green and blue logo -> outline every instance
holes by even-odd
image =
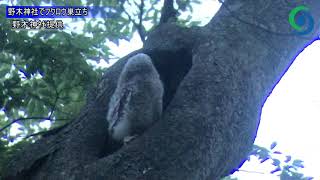
[[[314,28],[314,20],[310,13],[309,12],[309,8],[303,5],[301,5],[291,10],[289,14],[289,18],[288,20],[290,24],[294,29],[298,35],[305,35],[311,33]],[[299,12],[299,16],[297,16],[298,14]]]

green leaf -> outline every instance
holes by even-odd
[[[277,168],[271,171],[270,173],[273,174],[282,170],[280,169],[282,168],[278,167]]]
[[[273,154],[282,154],[282,152],[278,151],[274,151]]]
[[[288,163],[289,162],[291,161],[291,156],[289,155],[287,156],[286,157],[286,158],[284,162]]]
[[[300,168],[304,168],[304,165],[302,163],[304,162],[301,160],[297,159],[293,161],[292,165]]]
[[[275,148],[277,144],[277,142],[273,142],[270,146],[270,148],[271,150]]]
[[[273,164],[275,166],[280,166],[280,160],[276,159],[272,159],[273,161],[272,165]]]

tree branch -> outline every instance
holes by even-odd
[[[176,9],[174,9],[174,1],[172,0],[164,0],[164,4],[162,9],[161,12],[160,24],[158,25],[166,23],[171,19],[174,19],[172,20],[176,21],[176,17],[178,13]]]
[[[146,33],[142,23],[143,19],[144,0],[141,0],[141,4],[139,6],[140,13],[139,14],[139,23],[137,23],[125,9],[124,6],[124,2],[121,3],[120,7],[123,12],[128,16],[129,21],[133,23],[134,26],[137,30],[139,35],[142,42],[144,43],[146,39]]]
[[[249,173],[262,174],[267,174],[265,173],[256,171],[242,170],[238,169],[240,170],[236,170],[238,171],[241,172],[239,171]]]
[[[145,32],[145,30],[142,23],[143,21],[144,5],[145,7],[144,0],[141,0],[141,2],[139,8],[140,11],[139,16],[139,21],[138,28],[139,26],[138,30],[139,34],[142,34],[140,35],[143,39],[142,42],[144,43],[146,38],[145,35],[146,37]]]
[[[1,128],[0,131],[1,132],[8,128],[9,127],[13,124],[19,121],[32,120],[39,119],[44,120],[48,120],[52,121],[53,119],[49,117],[28,117],[24,118],[20,118],[13,120],[9,123]],[[64,120],[70,120],[68,119],[55,119],[55,121]]]
[[[49,130],[47,131],[42,131],[35,133],[30,134],[25,137],[24,138],[24,139],[28,139],[28,138],[36,136],[45,134],[46,133],[51,131]]]
[[[69,123],[65,123],[65,124],[59,127],[44,131],[42,131],[35,133],[30,134],[25,137],[25,139],[27,139],[31,137],[42,135],[47,136],[53,134],[54,134],[59,131],[63,128],[67,126],[66,125],[70,124]]]
[[[297,37],[297,35],[293,33],[289,33],[285,32],[286,33],[281,32],[277,32],[269,29],[272,29],[267,27],[262,26],[259,24],[242,19],[238,14],[234,13],[224,1],[225,0],[218,0],[221,4],[221,6],[225,8],[227,11],[232,17],[233,18],[240,22],[248,25],[253,26],[266,32],[269,33],[276,35],[282,36]],[[299,38],[307,40],[311,38],[312,38],[312,33],[311,36],[298,36]],[[270,6],[269,4],[268,6]]]
[[[13,124],[19,121],[30,120],[34,119],[38,119],[51,120],[49,117],[27,117],[25,118],[20,118],[13,120],[9,123],[0,129],[0,133],[1,132],[12,125]]]
[[[51,119],[52,116],[56,108],[58,100],[59,100],[60,96],[60,94],[62,90],[59,92],[58,91],[55,85],[55,89],[56,97],[54,103],[52,107],[48,118]]]

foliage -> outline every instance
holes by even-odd
[[[303,173],[298,172],[303,168],[304,168],[303,161],[298,159],[293,159],[291,155],[285,155],[281,152],[280,151],[276,151],[275,148],[277,144],[278,143],[274,142],[269,146],[271,147],[267,148],[261,147],[257,145],[254,145],[250,155],[248,158],[248,162],[250,160],[250,156],[256,156],[260,161],[260,163],[264,163],[268,161],[270,159],[274,168],[270,173],[273,174],[278,174],[281,180],[309,180],[313,178],[311,177],[305,177]]]
[[[87,91],[91,89],[102,75],[103,69],[93,65],[101,60],[107,60],[113,56],[107,45],[108,41],[118,44],[120,39],[130,40],[134,32],[139,32],[141,39],[145,38],[148,31],[159,23],[161,8],[161,2],[157,0],[144,1],[144,6],[141,5],[141,1],[129,0],[111,0],[107,1],[95,0],[80,1],[76,0],[67,1],[59,0],[45,0],[41,1],[31,0],[18,1],[19,5],[83,5],[99,7],[95,9],[94,18],[78,18],[65,25],[65,30],[44,31],[11,30],[11,21],[0,15],[0,142],[0,167],[4,167],[5,162],[22,146],[36,140],[38,132],[48,131],[47,127],[42,126],[41,123],[50,121],[50,129],[61,126],[75,117],[85,103]],[[179,0],[179,11],[191,11],[191,4],[198,0]],[[5,15],[5,6],[15,1],[0,2],[0,13]],[[15,130],[11,131],[14,124]],[[83,22],[83,27],[79,26]]]
[[[94,48],[94,44],[89,38],[82,34],[68,33],[61,31],[40,31],[32,34],[27,31],[15,31],[10,29],[10,25],[7,19],[1,17],[0,21],[1,25],[0,30],[2,37],[4,40],[0,47],[2,50],[0,54],[1,63],[0,70],[0,86],[2,90],[0,93],[0,104],[5,116],[1,118],[1,123],[8,120],[30,117],[44,117],[42,118],[33,118],[26,120],[17,122],[29,132],[34,132],[32,126],[38,126],[32,119],[50,120],[58,125],[71,118],[77,113],[84,102],[85,93],[94,83],[101,74],[101,70],[94,71],[91,65],[86,62],[89,56],[94,56],[99,52]],[[3,138],[9,141],[9,137],[4,136]],[[1,6],[2,14],[5,7]],[[10,132],[6,129],[5,135]]]
[[[235,171],[241,171],[247,173],[269,174],[273,174],[276,178],[277,175],[281,180],[309,180],[313,179],[312,177],[308,177],[304,176],[304,174],[300,172],[303,167],[304,169],[303,161],[298,159],[293,159],[291,155],[284,155],[282,152],[274,150],[278,143],[274,142],[269,146],[271,147],[268,148],[262,147],[254,144],[251,152],[248,157],[246,162],[244,163],[250,163],[248,162],[252,159],[250,158],[257,158],[260,162],[260,164],[266,163],[271,161],[271,163],[274,167],[274,169],[269,172],[261,172],[251,171],[245,170],[241,168]],[[222,180],[237,180],[239,179],[235,177],[233,177],[237,175],[232,175],[222,178]]]

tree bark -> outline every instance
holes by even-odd
[[[303,49],[306,44],[314,40],[319,33],[320,11],[320,1],[307,1],[303,4],[310,7],[310,13],[315,21],[315,30],[305,36],[299,36],[292,34],[293,30],[288,21],[288,15],[291,9],[301,4],[284,1],[273,1],[269,3],[263,0],[227,0],[219,11],[205,27],[184,28],[171,24],[164,24],[155,29],[150,35],[142,49],[127,56],[118,61],[115,65],[109,68],[96,88],[91,94],[87,104],[77,118],[56,134],[46,137],[27,147],[9,163],[5,179],[101,179],[120,180],[149,179],[205,180],[219,179],[237,169],[246,158],[252,146],[258,128],[261,109],[265,100],[299,51]],[[106,115],[109,99],[116,86],[117,79],[127,59],[138,52],[143,52],[151,56],[165,86],[164,107],[163,118],[141,136],[112,154],[106,153],[110,147],[106,142],[107,136],[107,126]]]

